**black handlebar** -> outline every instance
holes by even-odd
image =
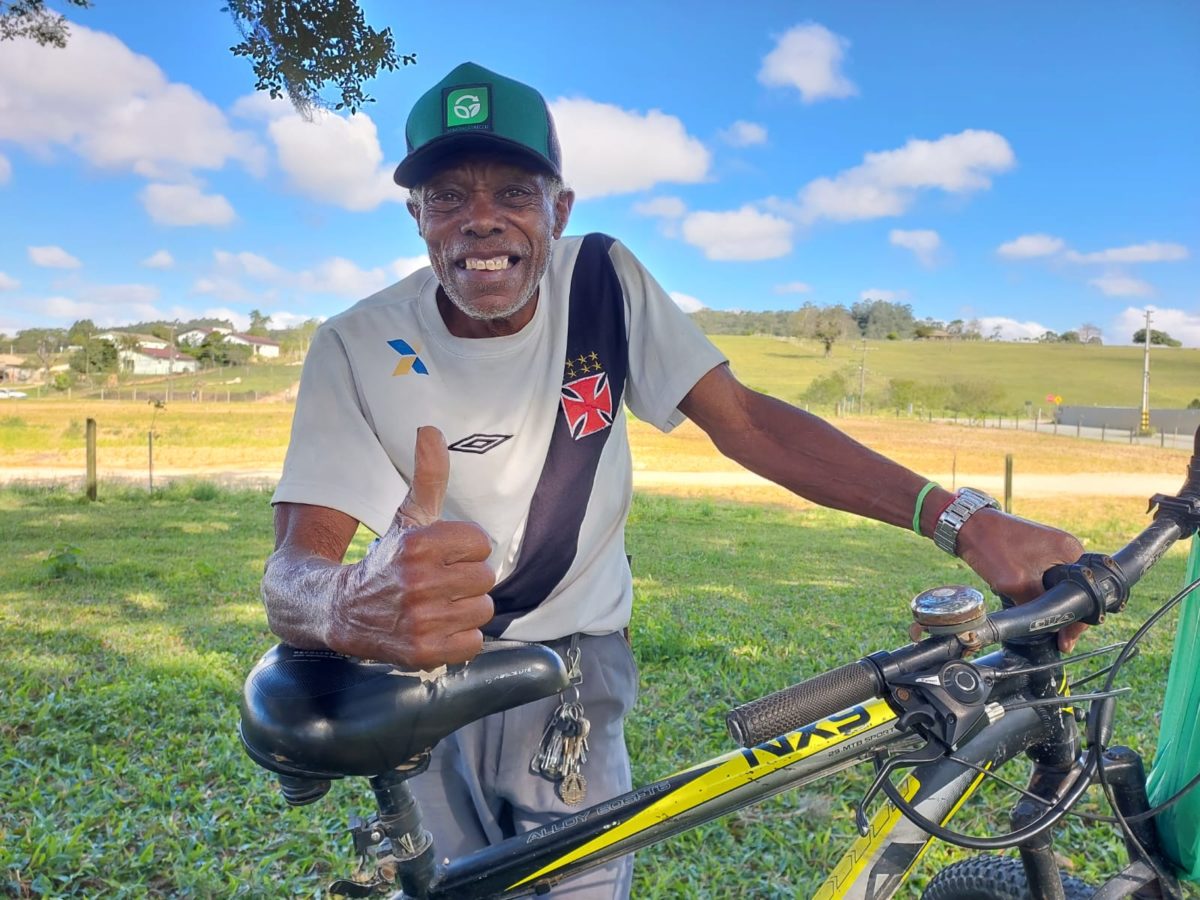
[[[1109,613],[1122,610],[1131,588],[1178,539],[1192,535],[1200,525],[1200,428],[1185,481],[1177,497],[1154,496],[1150,505],[1159,507],[1154,521],[1127,545],[1109,557],[1089,553],[1073,566],[1055,567],[1055,584],[1036,600],[992,613],[975,634],[970,649],[1006,641],[1052,633],[1077,620],[1097,624]],[[751,747],[887,693],[887,686],[894,678],[921,671],[962,656],[968,646],[952,635],[935,636],[890,652],[879,653],[827,672],[731,710],[726,719],[730,734],[741,746]]]
[[[741,746],[750,747],[806,724],[818,721],[879,694],[884,686],[878,670],[866,660],[860,660],[823,673],[813,678],[736,708],[729,713],[726,722],[731,735]]]

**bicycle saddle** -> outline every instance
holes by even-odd
[[[266,653],[247,676],[242,694],[239,733],[246,752],[259,765],[280,775],[310,779],[333,779],[348,776],[374,776],[393,770],[429,750],[443,738],[470,721],[563,691],[569,682],[562,657],[544,645],[497,641],[486,643],[482,652],[468,663],[448,667],[444,674],[433,677],[424,673],[405,672],[389,664],[359,660],[328,650],[301,650],[280,643]]]

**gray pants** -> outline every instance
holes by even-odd
[[[546,724],[560,702],[558,695],[484,718],[459,730],[436,746],[429,769],[410,782],[420,803],[425,824],[434,837],[438,859],[455,858],[632,790],[629,760],[624,738],[623,719],[636,701],[637,669],[625,636],[617,633],[602,636],[582,635],[580,700],[590,723],[588,760],[581,769],[587,781],[587,798],[577,807],[568,806],[557,795],[554,783],[530,771],[530,760],[538,749]],[[632,873],[632,855],[564,881],[549,896],[574,900],[610,900],[628,897]],[[565,655],[569,638],[547,644]]]

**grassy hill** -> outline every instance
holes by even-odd
[[[866,395],[880,397],[891,379],[908,379],[919,383],[948,384],[957,381],[984,381],[996,384],[1002,391],[1001,408],[991,411],[1012,414],[1025,408],[1026,401],[1048,413],[1047,394],[1061,395],[1064,405],[1141,406],[1143,350],[1137,347],[1112,347],[1088,345],[982,342],[874,341],[866,341]],[[792,402],[801,402],[802,395],[813,379],[845,369],[857,390],[863,342],[837,344],[828,359],[817,342],[772,337],[715,335],[711,339],[730,359],[735,373],[750,386]],[[1157,348],[1152,349],[1150,399],[1152,408],[1181,408],[1200,395],[1200,349]]]

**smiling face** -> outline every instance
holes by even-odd
[[[574,197],[570,190],[557,190],[546,176],[506,162],[469,157],[436,173],[419,186],[409,206],[427,246],[431,263],[440,284],[439,307],[451,333],[468,338],[516,333],[530,321],[536,308],[537,287],[549,264],[551,241],[560,237],[567,223]]]

